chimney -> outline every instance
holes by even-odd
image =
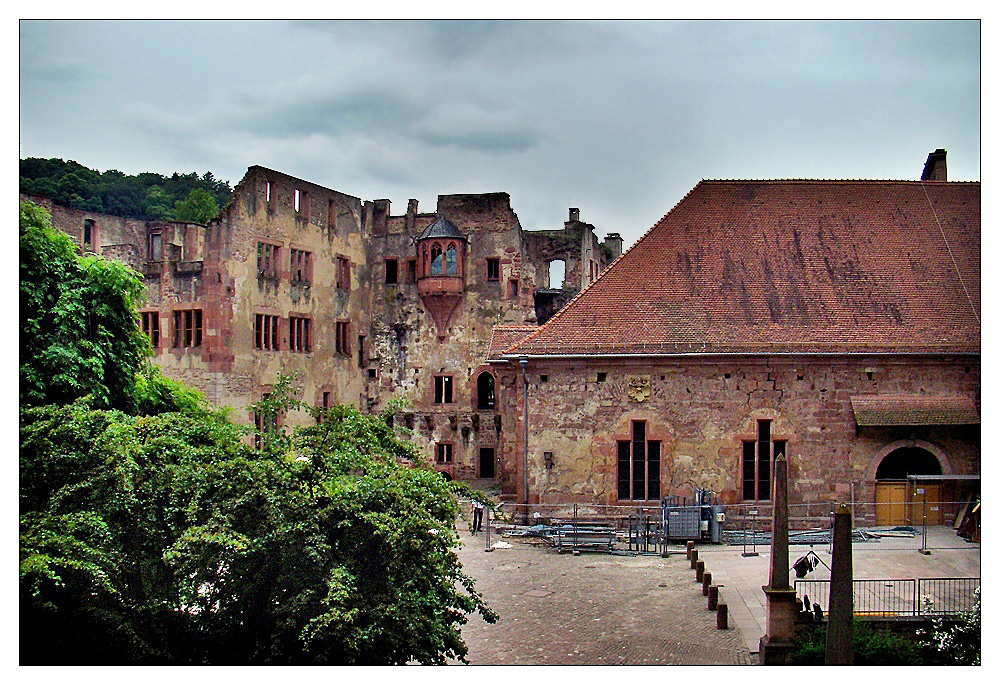
[[[569,221],[574,222],[572,221],[580,222],[580,212],[579,208],[569,208]]]
[[[415,217],[417,213],[418,204],[418,200],[414,199],[409,199],[404,222],[406,232],[410,233],[414,231],[415,221]]]
[[[920,180],[925,181],[929,180],[936,181],[947,181],[946,150],[939,148],[928,155]]]
[[[604,243],[611,251],[611,258],[608,262],[612,261],[622,254],[623,248],[623,240],[619,233],[607,233]]]

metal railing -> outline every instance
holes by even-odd
[[[886,617],[920,617],[953,615],[973,609],[976,599],[976,591],[981,585],[980,578],[951,578],[892,579],[853,580],[854,604],[855,616]],[[795,584],[796,595],[811,611],[816,604],[825,615],[829,609],[830,580],[797,580]]]

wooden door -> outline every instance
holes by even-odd
[[[907,525],[906,508],[906,482],[883,481],[876,483],[875,490],[876,514],[876,525],[883,526]]]
[[[923,517],[926,512],[926,525],[943,525],[943,506],[941,502],[941,496],[942,488],[941,484],[928,484],[916,483],[910,496],[910,525],[919,526],[923,524]]]

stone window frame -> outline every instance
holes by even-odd
[[[179,307],[173,308],[171,317],[173,328],[171,332],[172,348],[181,350],[197,349],[202,346],[204,338],[204,323],[203,308],[199,305],[186,305]]]
[[[454,442],[448,441],[440,441],[435,443],[435,464],[454,464]]]
[[[496,410],[497,406],[497,380],[495,375],[487,369],[483,369],[475,375],[474,389],[475,395],[474,404],[474,408],[478,410]],[[491,391],[492,395],[491,400],[488,405],[484,405],[480,384],[484,375],[490,378],[491,386]]]
[[[155,353],[159,353],[161,349],[161,344],[163,340],[159,309],[145,309],[140,311],[140,323],[142,331],[146,335],[150,342],[151,346]]]
[[[351,261],[346,255],[338,254],[336,256],[337,263],[336,286],[337,288],[350,291],[351,287]]]
[[[519,278],[515,277],[511,277],[508,282],[508,293],[510,299],[515,299],[519,297],[520,288],[519,287]]]
[[[454,374],[442,373],[434,374],[433,399],[433,404],[438,405],[450,405],[455,404],[456,398],[456,387]]]
[[[392,257],[388,257],[384,259],[384,268],[385,272],[384,283],[387,285],[399,285],[399,262],[398,258]]]
[[[264,419],[258,412],[251,408],[249,412],[251,420],[254,426],[253,442],[256,449],[261,449],[262,445],[262,435],[261,430],[264,424]],[[270,421],[272,429],[276,432],[282,424],[284,416],[284,411],[278,410]],[[259,396],[258,401],[266,399],[270,397],[273,390],[273,386],[265,386],[258,392]]]
[[[264,238],[258,238],[256,251],[257,259],[257,277],[275,281],[280,281],[282,252],[282,243]]]
[[[289,246],[290,284],[301,286],[310,286],[313,279],[313,254],[310,250],[297,246]]]
[[[351,356],[351,325],[349,320],[344,319],[335,322],[335,353],[341,356]]]
[[[313,334],[312,315],[305,313],[290,312],[288,319],[289,324],[288,345],[289,352],[307,354],[313,352]]]
[[[280,333],[281,329],[281,315],[275,310],[259,308],[254,312],[253,328],[254,350],[268,352],[280,351],[281,347]]]
[[[628,440],[616,440],[616,497],[619,502],[627,501],[634,502],[659,501],[661,496],[662,458],[662,440],[650,440],[648,426],[652,423],[647,419],[630,419]],[[642,463],[641,480],[637,480],[636,465]],[[623,464],[628,464],[628,479],[623,481]],[[637,424],[642,424],[641,440],[637,439]],[[635,497],[637,486],[641,487],[643,497]]]
[[[501,274],[500,258],[486,258],[486,278],[487,282],[499,282]]]
[[[774,431],[775,417],[755,416],[753,420],[753,432],[739,437],[740,447],[739,478],[741,498],[743,502],[771,502],[773,497],[773,466],[775,458],[782,453],[787,457],[788,441],[787,437]],[[762,425],[766,425],[766,441],[762,441]],[[765,446],[767,450],[767,459],[762,459]],[[751,479],[750,470],[753,474]]]

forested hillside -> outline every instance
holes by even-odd
[[[58,159],[27,158],[20,160],[20,192],[49,198],[64,206],[119,216],[149,220],[171,219],[206,223],[215,217],[228,200],[231,190],[229,182],[216,179],[210,171],[200,176],[195,172],[184,174],[175,173],[169,177],[147,172],[132,176],[116,170],[98,172],[73,161]]]

